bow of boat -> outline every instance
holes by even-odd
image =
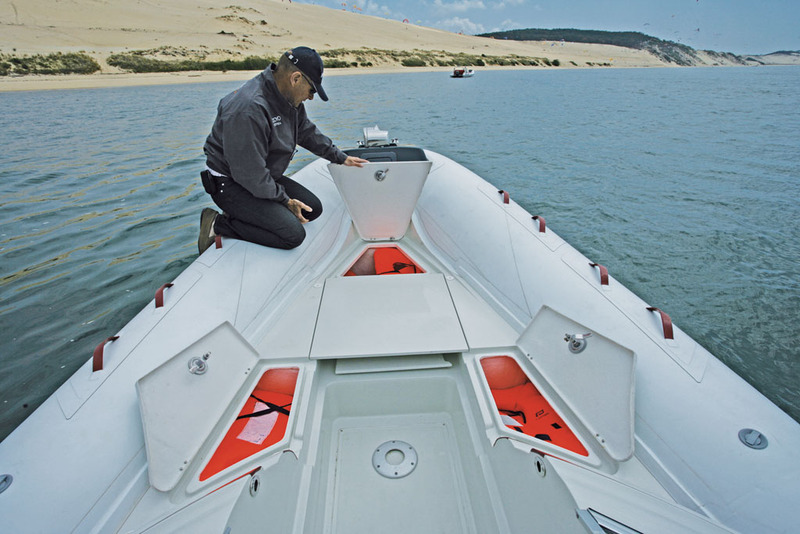
[[[169,284],[127,325],[102,343],[91,359],[0,446],[0,473],[8,474],[0,494],[0,514],[8,531],[131,532],[524,532],[788,532],[795,524],[791,505],[798,500],[800,427],[676,326],[665,313],[640,299],[500,190],[444,155],[411,147],[377,146],[352,151],[372,161],[360,170],[314,162],[294,175],[321,198],[326,212],[307,228],[307,238],[299,248],[283,252],[223,237]]]

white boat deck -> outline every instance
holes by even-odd
[[[13,473],[13,482],[0,496],[0,516],[9,532],[142,532],[245,533],[471,532],[475,533],[788,532],[796,525],[791,506],[798,500],[800,427],[676,327],[668,340],[660,316],[612,278],[606,286],[590,261],[483,180],[441,155],[425,152],[432,165],[425,188],[403,184],[416,208],[394,211],[414,215],[403,236],[374,234],[372,224],[354,225],[324,162],[314,162],[296,176],[319,195],[327,209],[298,250],[278,251],[229,239],[203,253],[165,292],[163,308],[151,303],[106,345],[100,371],[89,361],[0,446],[0,473]],[[405,274],[349,276],[389,249],[404,254],[392,269]],[[770,439],[766,450],[749,449],[737,436],[742,428],[756,428]],[[572,353],[564,334],[591,335],[584,351]],[[381,163],[367,169],[383,171],[380,188],[401,174]],[[445,209],[458,192],[458,209]],[[546,415],[550,431],[535,426]]]
[[[343,277],[344,272],[373,244],[354,239],[316,279],[310,279],[303,297],[288,302],[279,315],[263,309],[261,315],[276,321],[263,338],[253,340],[259,360],[248,365],[249,378],[230,402],[216,429],[194,432],[197,436],[222,435],[261,373],[270,368],[299,364],[301,371],[286,440],[201,484],[189,482],[185,490],[200,493],[258,468],[257,472],[237,482],[242,495],[228,497],[229,514],[214,515],[219,528],[231,527],[230,533],[258,530],[268,521],[273,532],[477,532],[586,532],[585,522],[575,512],[597,507],[597,488],[612,488],[626,499],[615,498],[602,510],[624,524],[636,525],[634,510],[667,507],[669,517],[642,516],[649,531],[668,531],[680,525],[684,532],[729,532],[701,515],[680,506],[631,452],[612,457],[609,447],[586,437],[593,435],[540,372],[547,371],[547,361],[536,366],[523,350],[526,340],[483,299],[452,272],[445,271],[412,230],[404,239],[391,243],[406,252],[426,273],[408,275]],[[531,377],[589,450],[585,457],[504,426],[479,362],[482,357],[511,355]],[[398,478],[383,477],[371,462],[378,446],[393,441],[411,445],[418,460],[411,474]],[[629,360],[627,375],[609,374],[622,382],[608,386],[622,392],[615,407],[609,394],[600,412],[616,413],[610,422],[633,424],[625,415],[625,402],[631,403],[632,364]],[[554,332],[560,356],[569,354],[561,332],[577,325],[546,309],[535,324]],[[201,528],[192,506],[157,523],[157,530]],[[561,471],[572,477],[574,485],[592,488],[581,506],[562,480]],[[220,439],[207,441],[188,470],[198,471]],[[204,343],[188,352],[201,353],[214,344],[214,336],[229,336],[230,327],[216,329]],[[167,500],[169,494],[151,490],[145,509],[154,509],[153,500]],[[604,341],[597,333],[589,353],[597,359]],[[142,518],[134,512],[125,527],[141,524]],[[258,491],[252,494],[244,480],[258,480]],[[250,253],[249,245],[237,243],[238,254]],[[539,338],[538,327],[530,329],[528,338]],[[263,332],[255,318],[249,331]],[[590,382],[606,387],[606,381],[596,376]],[[249,344],[242,343],[241,352],[250,353]],[[204,529],[212,518],[201,516]]]

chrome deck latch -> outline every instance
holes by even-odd
[[[189,360],[188,365],[189,372],[196,375],[202,375],[207,371],[208,367],[207,361],[210,357],[210,353],[206,353],[201,357],[194,357]]]

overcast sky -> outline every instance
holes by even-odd
[[[294,0],[306,3],[341,9],[468,34],[523,28],[569,28],[617,31],[637,31],[663,39],[682,43],[696,48],[745,54],[760,54],[783,50],[800,50],[800,0],[471,0]]]

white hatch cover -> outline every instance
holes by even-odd
[[[161,491],[168,491],[175,487],[185,470],[228,407],[258,359],[256,351],[246,342],[230,323],[226,322],[142,378],[137,382],[148,462],[149,475],[152,486]]]
[[[402,238],[407,230],[416,204],[428,175],[432,162],[428,161],[391,161],[379,163],[367,163],[360,168],[334,164],[328,165],[329,170],[349,212],[355,227],[361,238],[365,240],[394,240]]]
[[[615,460],[623,461],[631,457],[634,451],[634,398],[635,354],[630,350],[588,329],[544,305],[518,340],[518,346],[525,351],[545,379],[595,436],[597,440]],[[565,339],[565,335],[584,337],[576,351],[570,350],[570,344]]]
[[[421,274],[357,276],[328,279],[325,283],[310,355],[314,359],[462,352],[468,348],[456,310],[443,275],[438,273]]]

